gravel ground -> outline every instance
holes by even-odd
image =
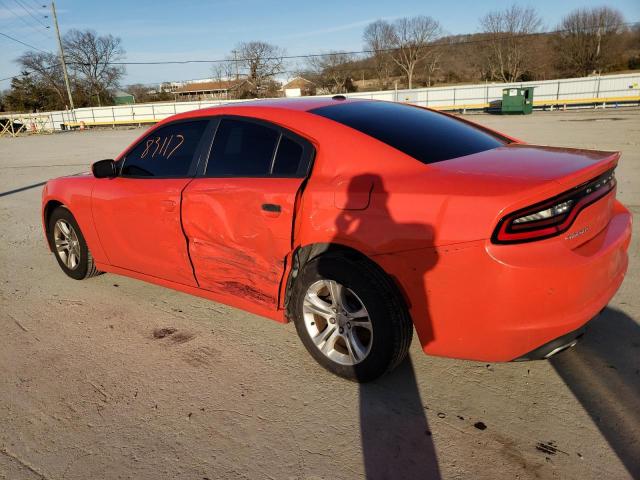
[[[0,140],[0,325],[3,337],[0,352],[0,478],[16,479],[171,478],[181,479],[260,478],[276,479],[441,478],[511,479],[515,478],[610,479],[640,478],[640,366],[639,233],[636,223],[628,277],[604,314],[595,321],[585,342],[550,361],[509,364],[491,364],[427,357],[414,341],[409,362],[383,380],[362,386],[333,377],[315,364],[299,342],[292,325],[284,326],[232,308],[108,273],[81,283],[65,277],[45,247],[39,217],[41,184],[49,178],[85,170],[90,161],[114,156],[140,134],[141,130],[102,130]],[[476,115],[467,117],[533,143],[623,151],[619,172],[619,198],[637,214],[640,210],[640,110],[537,113],[526,117]],[[166,327],[176,328],[175,334],[156,339],[153,331]]]

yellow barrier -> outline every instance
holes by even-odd
[[[81,121],[79,122],[67,122],[65,125],[70,128],[78,128],[82,125],[87,126],[105,126],[126,125],[130,125],[152,123],[156,123],[160,121],[159,119],[140,119],[136,120],[132,119],[133,120],[116,120],[100,122]]]
[[[555,100],[550,101],[548,100],[534,100],[534,106],[547,106],[583,104],[604,104],[608,103],[631,102],[636,102],[640,101],[640,96],[628,96],[626,97],[615,97],[597,98],[577,99]]]
[[[481,103],[477,104],[462,104],[458,105],[436,106],[430,106],[427,108],[434,110],[441,110],[445,111],[450,110],[474,110],[487,108],[491,107],[489,103]]]
[[[534,106],[540,106],[559,107],[569,105],[592,105],[627,102],[640,102],[640,96],[629,96],[625,97],[616,97],[596,98],[574,99],[544,100],[534,100]],[[434,110],[475,110],[488,108],[492,105],[488,103],[478,103],[474,104],[466,104],[439,106],[428,107]]]

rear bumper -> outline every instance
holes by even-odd
[[[542,346],[578,331],[607,305],[622,283],[628,264],[627,252],[631,234],[631,214],[619,202],[615,202],[613,216],[605,228],[593,238],[579,246],[561,237],[520,245],[494,245],[487,241],[479,241],[447,247],[379,256],[379,262],[397,281],[405,295],[423,349],[427,354],[484,361],[509,361],[530,355]]]
[[[575,330],[563,335],[551,341],[546,343],[522,356],[512,360],[516,362],[548,359],[561,352],[576,345],[586,333],[587,325],[585,325]]]

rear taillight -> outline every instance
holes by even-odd
[[[493,243],[517,243],[549,238],[568,230],[581,210],[604,196],[614,188],[616,183],[613,169],[592,180],[548,200],[514,212],[501,219],[492,237]]]

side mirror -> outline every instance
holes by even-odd
[[[91,167],[94,177],[99,178],[113,178],[117,176],[117,170],[115,161],[111,159],[107,159],[105,160],[101,160],[93,163]]]

